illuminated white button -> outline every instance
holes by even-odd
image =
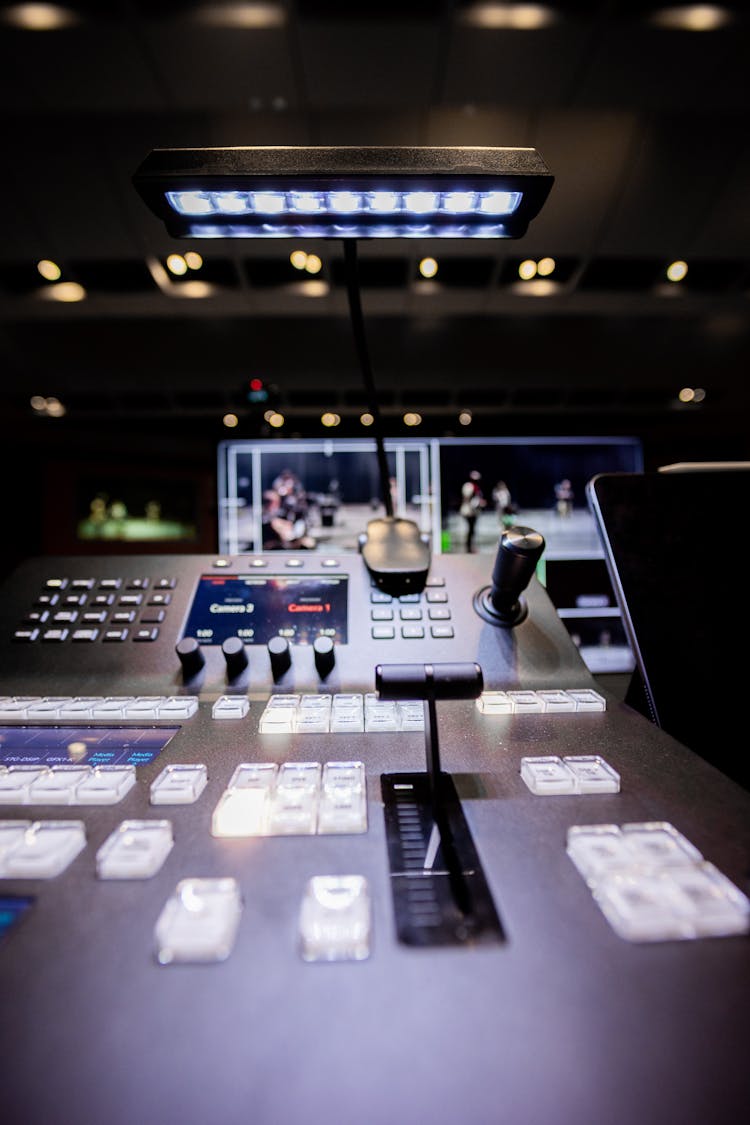
[[[420,731],[424,730],[424,705],[422,700],[405,700],[397,702],[397,712],[399,717],[400,729],[404,731]]]
[[[32,784],[43,775],[49,772],[48,768],[40,765],[21,766],[10,766],[6,772],[0,774],[0,804],[9,805],[20,805],[29,803],[29,792]]]
[[[85,846],[86,840],[84,823],[79,821],[37,821],[26,829],[21,840],[4,856],[0,865],[0,877],[11,878],[52,878],[63,872]]]
[[[29,791],[29,803],[55,805],[66,805],[75,803],[74,797],[77,786],[91,775],[91,767],[85,765],[81,766],[71,765],[56,765],[33,782]]]
[[[269,789],[274,786],[278,770],[276,763],[241,763],[235,770],[229,782],[228,789],[239,789],[254,788]]]
[[[150,878],[160,870],[173,846],[172,824],[168,821],[126,820],[111,834],[97,852],[96,867],[98,878],[105,879]]]
[[[662,866],[701,861],[703,858],[699,850],[692,845],[683,835],[667,822],[648,822],[622,825],[622,838],[630,857],[630,861],[652,866]]]
[[[589,756],[566,756],[563,761],[575,777],[577,793],[616,793],[620,791],[620,776],[603,758],[597,755]]]
[[[365,795],[360,786],[343,784],[328,784],[321,793],[318,812],[318,823],[317,830],[319,834],[354,833],[364,833],[367,829],[367,812]]]
[[[136,783],[135,765],[103,765],[93,768],[89,775],[80,782],[75,791],[73,803],[77,805],[109,805],[119,803]]]
[[[166,697],[162,696],[156,697],[137,697],[128,702],[124,710],[124,717],[128,719],[153,720],[159,718],[159,709],[166,702]]]
[[[159,719],[187,719],[193,717],[198,711],[199,703],[197,697],[189,697],[167,697],[159,707]]]
[[[165,767],[150,786],[150,801],[151,805],[174,804],[190,804],[195,802],[207,785],[207,768],[205,764],[172,764]]]
[[[283,788],[313,792],[319,789],[321,778],[321,764],[317,762],[288,762],[282,764],[277,774],[277,788]]]
[[[573,826],[568,829],[567,838],[567,853],[588,884],[592,885],[607,872],[625,867],[634,861],[625,844],[619,826],[610,824],[587,826]]]
[[[330,710],[327,708],[321,708],[313,709],[312,708],[305,710],[301,709],[297,716],[295,727],[294,729],[299,733],[327,733],[330,728]]]
[[[314,834],[316,830],[319,796],[318,791],[297,787],[278,787],[271,796],[268,810],[267,831],[268,835],[301,835]]]
[[[215,837],[248,837],[265,835],[269,790],[264,787],[247,788],[226,790],[220,799],[212,815],[211,834]]]
[[[330,723],[330,731],[334,733],[356,733],[364,731],[364,712],[361,703],[359,707],[343,708],[334,708],[331,714]]]
[[[295,729],[297,710],[297,701],[282,705],[278,704],[272,705],[270,700],[259,721],[259,732],[263,734],[290,733]]]
[[[245,717],[249,711],[249,700],[243,696],[222,696],[213,703],[212,710],[212,718],[217,720],[224,719],[240,719]]]
[[[242,901],[238,883],[232,878],[212,879],[196,879],[181,880],[174,893],[166,903],[157,921],[155,929],[156,956],[159,963],[164,965],[182,962],[209,962],[225,960],[232,951],[242,911]]]
[[[369,732],[384,732],[397,731],[399,727],[399,718],[395,702],[389,701],[370,702],[366,699],[365,712],[365,730]]]
[[[92,717],[93,708],[101,702],[101,697],[92,697],[88,698],[80,697],[75,697],[60,706],[59,714],[59,718],[63,720],[78,720]]]
[[[363,876],[355,875],[316,876],[308,881],[299,916],[299,932],[300,952],[303,959],[308,962],[329,961],[366,960],[370,951],[371,911],[367,881]]]
[[[11,698],[4,699],[0,705],[0,719],[5,720],[24,719],[27,717],[28,701],[21,701]]]
[[[566,692],[562,690],[552,689],[543,689],[537,691],[537,695],[543,705],[544,711],[548,713],[561,713],[574,712],[576,708],[575,700]]]
[[[507,692],[503,691],[485,691],[476,699],[476,705],[479,711],[484,714],[511,714],[513,709],[512,701],[510,699]]]
[[[31,829],[32,822],[27,820],[23,821],[6,821],[0,820],[0,877],[3,877],[5,860],[10,853],[23,843],[25,833]]]
[[[133,697],[107,697],[97,702],[92,709],[92,718],[106,720],[118,718],[124,718],[127,707],[131,705],[134,701]]]
[[[576,779],[560,757],[553,756],[544,757],[524,757],[521,761],[521,776],[530,790],[537,795],[564,794],[574,793],[576,789]]]
[[[285,566],[289,568],[299,568],[304,565],[303,560],[295,557],[294,558],[285,559]]]
[[[58,718],[61,706],[70,703],[70,697],[46,697],[29,704],[27,710],[27,716],[29,720]]]
[[[609,873],[593,887],[594,897],[612,927],[619,936],[629,941],[654,941],[678,939],[688,936],[680,914],[673,912],[661,873],[634,868]]]
[[[323,766],[322,781],[322,787],[324,791],[329,787],[341,785],[346,785],[359,792],[364,791],[365,781],[365,772],[364,763],[359,761],[330,761]]]
[[[543,703],[539,699],[534,691],[526,690],[508,690],[507,695],[511,703],[513,714],[541,713],[544,709]]]
[[[567,689],[567,694],[576,702],[576,711],[602,711],[606,710],[606,702],[603,696],[591,689]]]
[[[300,696],[297,694],[278,694],[270,696],[265,708],[268,711],[280,709],[292,709],[296,710],[300,701]]]
[[[747,932],[750,928],[750,899],[711,863],[703,862],[668,869],[662,872],[662,878],[669,881],[670,896],[679,894],[679,901],[673,906],[691,926],[691,937],[725,936]]]

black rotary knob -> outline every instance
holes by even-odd
[[[205,657],[200,645],[196,638],[191,636],[185,636],[175,645],[175,650],[182,666],[184,679],[189,679],[202,670],[205,665]]]
[[[478,592],[474,598],[474,608],[487,622],[504,627],[512,627],[521,623],[527,617],[528,607],[523,592],[530,582],[539,559],[545,548],[544,536],[531,528],[518,526],[505,531],[500,538],[490,586]]]
[[[243,641],[237,636],[226,638],[222,645],[222,652],[225,658],[227,674],[227,679],[233,679],[240,675],[247,667],[249,662],[247,652]]]
[[[335,657],[334,642],[330,637],[324,636],[320,636],[315,639],[313,645],[315,666],[321,679],[327,677],[333,669],[335,662]]]
[[[279,680],[290,667],[292,662],[290,645],[286,638],[279,636],[275,636],[268,641],[267,646],[270,659],[272,673],[274,680]]]

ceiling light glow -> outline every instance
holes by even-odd
[[[167,267],[172,274],[179,276],[186,274],[188,268],[186,260],[181,254],[173,253],[168,256],[166,260]]]
[[[321,417],[321,422],[324,427],[329,428],[337,426],[340,424],[341,419],[338,414],[331,412],[326,412]]]
[[[519,265],[518,270],[519,277],[523,280],[529,280],[536,276],[538,267],[536,262],[530,259],[522,261]]]
[[[319,256],[313,254],[309,254],[306,259],[305,268],[306,272],[313,274],[317,274],[322,269],[322,262]]]
[[[716,31],[730,24],[733,18],[729,10],[721,6],[695,4],[661,9],[653,13],[649,21],[658,27],[669,30],[704,32]]]
[[[74,26],[79,22],[79,18],[73,11],[58,5],[43,3],[24,3],[10,6],[0,16],[3,22],[22,30],[35,31],[55,31]]]
[[[220,4],[202,5],[191,14],[194,21],[209,26],[250,30],[264,30],[282,27],[285,23],[285,13],[282,6],[272,3],[237,2]]]
[[[484,30],[538,30],[554,23],[556,18],[553,10],[545,5],[533,4],[486,3],[474,3],[462,15],[462,22],[469,26]]]
[[[550,276],[554,272],[556,265],[554,258],[550,257],[544,257],[537,262],[537,272],[539,276],[544,277]]]
[[[308,256],[306,252],[302,250],[294,250],[290,255],[290,262],[293,267],[298,270],[304,270],[306,267]]]
[[[419,271],[422,277],[429,279],[435,277],[438,271],[438,263],[433,257],[426,257],[421,260],[419,264]]]
[[[463,411],[459,414],[458,419],[459,423],[463,426],[469,426],[472,422],[472,415],[470,411]]]
[[[680,260],[675,260],[667,267],[666,274],[669,281],[674,282],[682,281],[686,277],[688,270],[687,262]]]
[[[194,251],[189,251],[185,253],[184,258],[186,265],[192,270],[197,270],[201,268],[203,264],[203,259],[201,255]]]
[[[40,260],[37,264],[37,269],[40,275],[46,280],[53,282],[58,280],[61,276],[61,269],[53,260]]]
[[[74,303],[84,300],[86,296],[86,291],[83,286],[75,282],[56,282],[39,291],[41,296],[64,303]]]
[[[374,418],[372,414],[366,412],[361,415],[359,420],[362,426],[368,427],[374,424]]]
[[[279,428],[283,426],[285,420],[283,414],[275,411],[267,420],[269,425],[275,428]]]
[[[403,417],[404,424],[409,427],[414,427],[420,425],[422,421],[422,416],[416,412],[407,412]]]

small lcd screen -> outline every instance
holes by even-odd
[[[202,575],[191,607],[185,629],[185,635],[193,636],[203,645],[220,645],[229,637],[238,636],[248,645],[266,644],[272,637],[281,636],[296,644],[312,644],[318,636],[326,636],[338,643],[347,643],[348,576],[285,576],[240,574],[236,575]]]
[[[159,755],[180,728],[176,727],[145,728],[141,727],[106,727],[0,726],[0,762],[6,765],[40,765],[49,766],[65,764],[112,765],[131,764],[137,766],[148,765]]]

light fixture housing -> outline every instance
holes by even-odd
[[[152,150],[133,176],[134,186],[148,206],[165,223],[168,233],[175,238],[461,238],[520,238],[545,202],[554,179],[540,154],[533,148],[405,147],[343,147],[247,147]]]

